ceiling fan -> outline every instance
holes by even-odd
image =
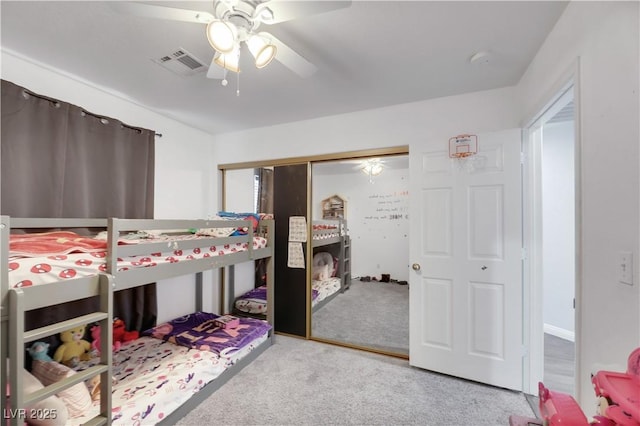
[[[355,164],[351,168],[351,170],[361,171],[363,173],[368,176],[370,182],[373,183],[373,177],[380,175],[387,166],[385,158],[375,157],[360,158],[362,159],[347,160],[341,161],[341,163],[348,164]]]
[[[373,176],[377,176],[380,175],[385,167],[385,160],[378,158],[370,158],[362,161],[358,166],[354,167],[355,169],[359,169],[369,177],[370,181],[372,181]]]
[[[113,7],[122,13],[151,18],[206,24],[206,36],[215,53],[207,74],[208,78],[223,79],[223,85],[226,85],[226,71],[240,72],[240,55],[244,44],[253,57],[256,68],[263,68],[275,59],[294,72],[302,77],[308,77],[316,72],[317,68],[303,57],[270,33],[258,30],[262,24],[271,25],[301,17],[325,12],[350,6],[351,1],[295,1],[273,0],[213,0],[213,12],[184,9],[134,2],[109,2]]]

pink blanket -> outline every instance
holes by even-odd
[[[107,250],[107,244],[106,240],[100,240],[93,238],[82,236],[73,232],[65,231],[50,232],[18,235],[10,235],[10,252],[11,256],[20,256],[31,257],[61,255],[77,252],[86,253],[100,252]]]

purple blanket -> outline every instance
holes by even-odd
[[[240,318],[240,324],[237,328],[225,329],[218,327],[213,322],[219,315],[202,312],[196,312],[156,326],[143,332],[142,334],[180,345],[195,349],[211,351],[223,356],[242,348],[271,329],[271,325],[261,320],[249,318]]]
[[[267,301],[267,290],[266,286],[261,286],[257,288],[255,288],[245,293],[241,296],[238,298],[243,299],[255,299]]]

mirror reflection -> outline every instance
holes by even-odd
[[[273,167],[229,170],[225,172],[224,188],[225,208],[226,212],[242,213],[273,214]],[[262,319],[267,319],[266,263],[264,259],[253,262],[244,263],[235,265],[233,269],[236,279],[227,283],[228,292],[225,296],[225,304],[228,312],[238,316],[244,316]]]
[[[312,163],[312,249],[313,261],[311,286],[313,295],[311,326],[311,337],[319,338],[396,354],[408,355],[409,345],[409,210],[409,178],[408,155]]]

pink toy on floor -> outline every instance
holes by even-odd
[[[640,426],[640,348],[636,348],[629,356],[627,370],[625,373],[608,371],[598,371],[592,378],[592,383],[596,394],[599,398],[599,414],[612,422],[611,424],[625,426]]]
[[[542,382],[539,382],[539,410],[545,425],[554,426],[584,426],[589,425],[588,420],[575,400],[572,396],[559,392],[555,392],[548,389],[544,386]]]

